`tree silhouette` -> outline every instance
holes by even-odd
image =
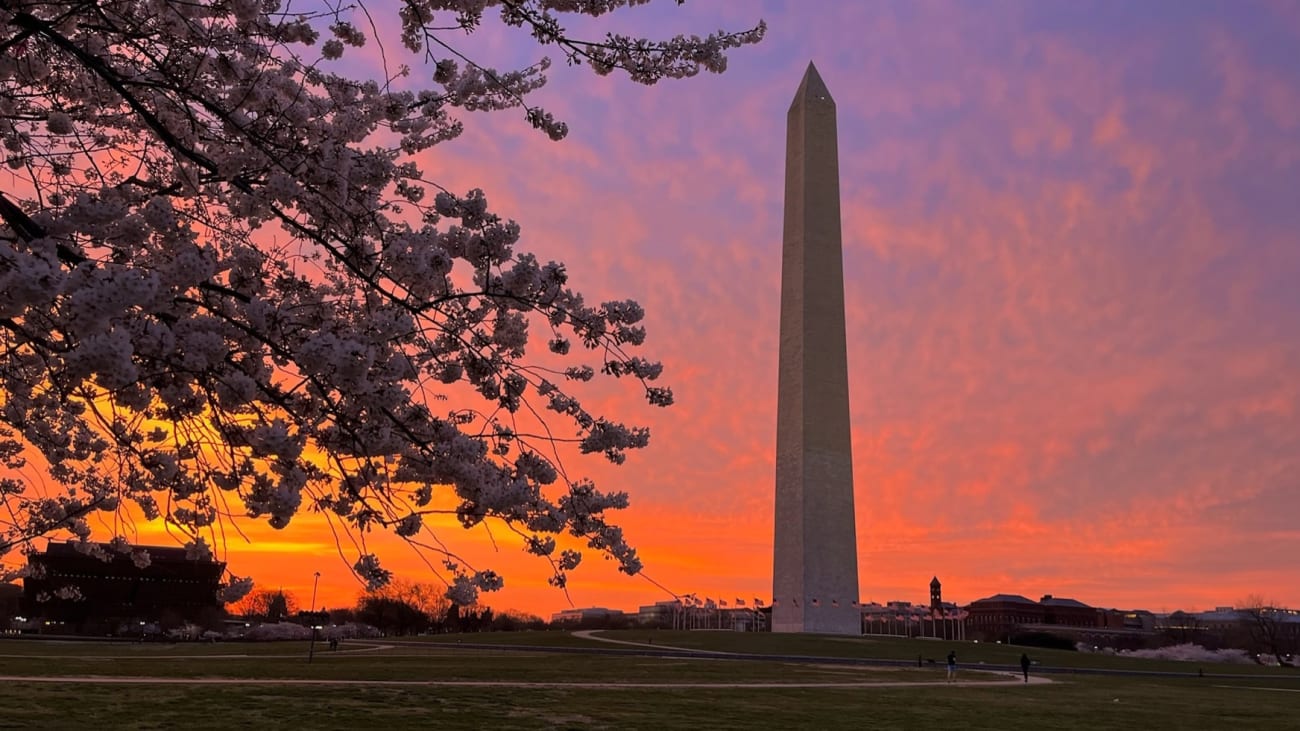
[[[232,606],[233,613],[244,617],[261,619],[270,622],[281,622],[299,610],[298,603],[293,595],[282,590],[263,590],[253,590]]]
[[[1300,625],[1290,613],[1278,607],[1276,602],[1265,600],[1261,595],[1253,594],[1245,599],[1237,609],[1242,617],[1242,628],[1250,640],[1252,653],[1271,655],[1279,665],[1286,665],[1290,655],[1300,650]]]

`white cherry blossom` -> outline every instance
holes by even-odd
[[[657,407],[672,403],[658,363],[634,353],[647,339],[642,308],[631,300],[589,305],[570,286],[564,266],[523,250],[525,231],[493,210],[484,190],[442,190],[420,153],[460,136],[464,111],[516,110],[525,122],[558,141],[571,128],[528,100],[546,81],[548,58],[516,70],[494,70],[460,56],[453,43],[493,19],[601,75],[620,70],[640,84],[724,70],[727,51],[760,40],[765,29],[654,41],[610,34],[589,41],[571,36],[563,25],[572,15],[602,16],[647,0],[421,0],[353,6],[257,0],[9,0],[0,5],[0,149],[9,172],[0,192],[0,487],[0,554],[58,534],[110,556],[90,536],[95,513],[166,520],[196,559],[209,560],[229,524],[254,519],[285,529],[303,509],[318,510],[346,534],[356,576],[372,588],[392,576],[363,542],[367,531],[382,527],[449,561],[448,596],[465,604],[503,584],[491,569],[468,567],[424,517],[443,496],[453,501],[462,526],[495,523],[523,535],[525,549],[551,563],[557,587],[582,558],[575,548],[557,552],[556,535],[568,534],[636,574],[641,562],[606,514],[627,506],[628,497],[570,477],[556,458],[556,442],[618,462],[649,441],[649,431],[587,410],[577,389],[599,375],[632,380]],[[400,45],[375,36],[379,16],[396,6],[402,46],[410,53],[389,79],[349,76],[349,59],[381,44],[393,64]],[[248,578],[230,577],[222,592],[228,599],[249,591]],[[125,536],[111,536],[111,552],[129,551]],[[19,478],[36,468],[46,475],[38,486]]]

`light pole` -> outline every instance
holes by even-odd
[[[318,570],[314,575],[313,590],[311,604],[309,614],[311,625],[311,637],[309,645],[309,663],[312,662],[314,654],[314,644],[316,637],[315,612],[315,606],[318,582],[321,574]]]

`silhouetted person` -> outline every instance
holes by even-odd
[[[1027,653],[1022,653],[1020,660],[1020,664],[1024,677],[1025,684],[1028,682],[1028,675],[1031,661]]]
[[[955,679],[957,668],[955,651],[950,651],[947,656],[947,682],[953,682]]]

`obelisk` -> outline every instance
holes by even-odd
[[[772,631],[861,634],[858,585],[844,305],[835,103],[811,62],[788,111],[781,300]]]

